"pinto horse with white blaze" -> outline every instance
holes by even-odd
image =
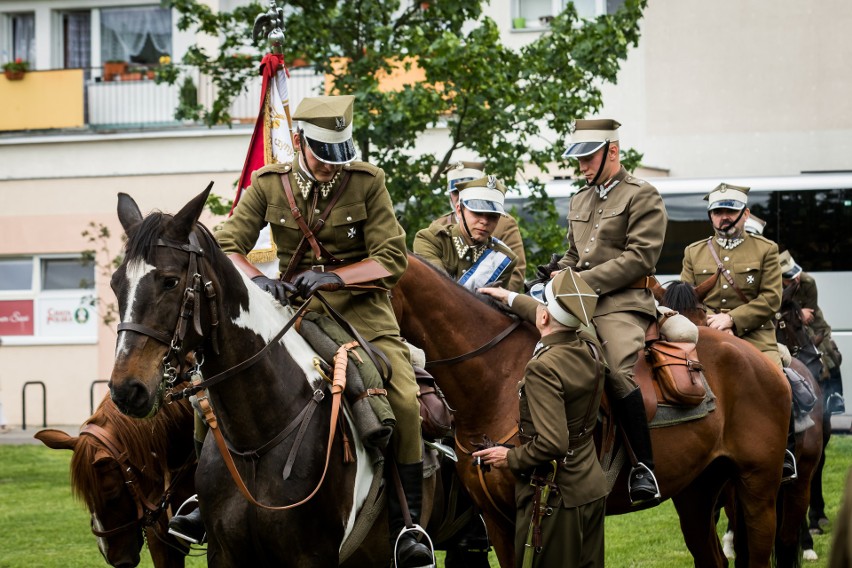
[[[714,526],[714,505],[723,486],[731,481],[740,501],[747,534],[749,567],[769,567],[775,531],[775,503],[780,482],[791,393],[779,369],[752,346],[723,332],[701,328],[697,348],[708,384],[716,397],[716,409],[702,419],[651,430],[657,476],[664,499],[673,498],[685,541],[697,567],[719,567],[727,564]],[[514,563],[514,477],[506,470],[483,471],[472,466],[470,455],[471,446],[486,437],[497,442],[517,443],[518,400],[517,387],[539,335],[527,323],[513,328],[513,319],[416,257],[410,256],[407,271],[393,291],[393,302],[403,336],[427,352],[427,365],[456,413],[456,447],[461,453],[457,472],[483,514],[502,567],[507,568]],[[630,513],[625,467],[607,500],[607,514]]]
[[[314,351],[290,326],[295,312],[250,282],[221,251],[211,234],[198,222],[211,187],[207,188],[173,216],[154,211],[144,218],[133,198],[119,193],[118,216],[128,237],[124,260],[111,279],[121,315],[114,368],[109,384],[113,401],[125,413],[140,419],[156,413],[177,377],[189,372],[202,381],[215,414],[215,428],[221,436],[208,435],[200,457],[196,478],[200,510],[208,533],[208,563],[212,566],[268,566],[337,567],[342,543],[354,527],[356,510],[365,502],[374,471],[360,440],[354,430],[349,437],[354,445],[355,463],[344,463],[342,426],[337,427],[341,385],[328,386],[314,364]],[[387,565],[387,528],[379,519],[367,539],[378,547],[362,546],[358,565]],[[180,367],[191,353],[199,364],[193,370]]]

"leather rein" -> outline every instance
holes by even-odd
[[[190,467],[197,462],[194,452],[189,455],[186,461],[168,481],[165,489],[159,499],[153,502],[142,493],[141,486],[137,473],[144,475],[140,469],[130,462],[129,457],[119,441],[113,438],[108,431],[98,425],[89,423],[82,428],[80,435],[88,435],[99,441],[106,449],[118,465],[126,486],[133,497],[137,510],[136,519],[115,528],[104,530],[99,530],[95,528],[93,519],[91,529],[93,534],[98,537],[109,537],[133,528],[142,523],[142,528],[152,527],[156,524],[160,516],[168,507],[174,487],[179,483]],[[164,467],[164,475],[169,478],[169,468]]]
[[[209,300],[211,333],[214,352],[218,355],[218,313],[215,288],[212,281],[204,279],[202,263],[198,260],[205,255],[194,232],[189,233],[189,244],[158,239],[156,246],[164,246],[187,253],[189,257],[183,303],[171,338],[164,332],[134,322],[123,322],[118,325],[118,331],[131,331],[143,334],[167,345],[169,350],[163,359],[163,381],[160,386],[172,389],[165,395],[169,403],[204,391],[198,400],[224,462],[236,486],[248,501],[257,506],[271,510],[284,510],[297,507],[307,502],[318,492],[327,472],[333,440],[336,433],[342,394],[345,388],[348,353],[355,344],[342,345],[335,358],[334,376],[331,381],[332,408],[325,463],[320,479],[312,492],[301,501],[284,506],[268,506],[257,501],[246,486],[236,467],[232,454],[251,459],[253,463],[298,429],[297,436],[288,456],[283,478],[287,479],[302,439],[315,409],[325,397],[322,385],[315,390],[303,409],[285,428],[256,450],[241,452],[234,451],[224,438],[209,400],[207,389],[252,366],[269,353],[271,349],[300,318],[307,309],[310,299],[306,299],[280,331],[261,349],[251,357],[208,379],[203,379],[200,370],[204,360],[200,350],[196,350],[196,366],[190,373],[193,386],[177,391],[173,389],[180,375],[181,362],[178,356],[182,351],[184,338],[191,319],[195,332],[201,337],[205,336],[200,320],[202,290]],[[202,230],[212,237],[204,225],[196,225]]]

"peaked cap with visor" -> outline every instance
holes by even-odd
[[[779,261],[782,272],[782,278],[786,280],[790,280],[798,276],[803,270],[794,260],[789,250],[779,253]]]
[[[316,158],[324,163],[338,165],[352,162],[355,157],[355,149],[352,137],[353,105],[355,97],[351,95],[325,96],[307,97],[302,100],[292,118],[299,121],[300,133]]]
[[[556,321],[565,326],[577,329],[580,325],[590,325],[597,304],[598,296],[590,286],[575,272],[569,268],[560,272],[544,286],[543,296],[539,299]]]
[[[447,192],[458,191],[457,185],[461,183],[478,179],[484,176],[484,162],[457,161],[448,165],[443,172],[447,178]]]
[[[728,183],[721,183],[709,193],[704,196],[704,200],[708,201],[708,211],[722,208],[734,210],[742,210],[747,207],[749,187],[736,186]]]
[[[504,204],[507,188],[494,176],[488,175],[472,181],[463,182],[456,185],[459,192],[459,199],[462,205],[468,210],[479,213],[492,213],[505,214]]]
[[[618,128],[622,125],[613,119],[595,119],[593,120],[576,120],[571,131],[570,141],[566,150],[563,154],[562,158],[578,158],[591,155],[609,143],[618,142]]]

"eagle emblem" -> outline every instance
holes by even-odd
[[[346,122],[344,117],[342,116],[337,116],[339,117],[335,117],[335,128],[337,132],[343,131],[346,127]]]

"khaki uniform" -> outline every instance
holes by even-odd
[[[330,201],[346,172],[352,172],[348,184],[322,227],[315,233],[318,240],[338,259],[353,262],[369,259],[375,260],[390,272],[390,276],[375,283],[389,289],[393,287],[408,266],[404,231],[396,219],[390,197],[385,186],[383,170],[368,163],[354,162],[344,165],[340,176],[321,192],[314,210],[298,184],[305,184],[307,173],[299,179],[299,157],[291,164],[270,165],[253,172],[251,185],[245,190],[232,216],[217,229],[216,238],[225,253],[247,254],[251,250],[263,225],[269,222],[273,241],[277,248],[280,270],[284,272],[303,235],[296,222],[285,195],[280,175],[288,175],[296,202],[309,227]],[[379,291],[340,291],[322,293],[330,304],[365,337],[388,355],[393,369],[393,379],[388,386],[388,398],[398,422],[393,442],[398,461],[404,464],[421,461],[419,405],[416,396],[418,392],[407,347],[402,343],[388,293]],[[295,274],[325,263],[327,259],[318,260],[308,246]],[[326,311],[318,300],[312,300],[311,310]]]
[[[838,358],[831,335],[831,327],[825,320],[824,315],[818,304],[818,293],[816,283],[813,277],[803,271],[799,276],[797,287],[793,298],[801,307],[813,310],[814,317],[808,327],[812,334],[814,340],[823,356],[823,361],[826,366],[826,370],[830,371],[839,365]]]
[[[603,373],[599,373],[588,347],[581,338],[592,342],[600,349],[596,340],[573,331],[560,331],[543,337],[519,384],[520,394],[520,429],[523,445],[509,450],[507,456],[509,467],[519,480],[516,484],[516,566],[521,566],[532,513],[534,488],[530,486],[528,476],[534,469],[542,475],[552,470],[551,459],[560,462],[555,480],[560,490],[551,492],[548,501],[554,512],[541,520],[543,550],[535,555],[534,566],[604,566],[604,522],[607,487],[603,471],[598,461],[592,435],[603,388]]]
[[[460,257],[454,243],[454,239],[461,236],[461,227],[457,224],[444,225],[435,221],[428,228],[420,230],[415,236],[412,250],[428,262],[444,270],[455,280],[459,280],[465,272],[471,268],[475,262],[470,247],[464,256]],[[492,237],[488,247],[504,254],[509,258],[510,262],[498,279],[495,284],[517,292],[523,292],[523,279],[520,283],[520,288],[514,287],[516,269],[518,260],[514,252],[504,243]]]
[[[727,313],[733,318],[735,334],[753,345],[781,366],[775,334],[775,316],[780,308],[782,287],[781,270],[778,258],[778,248],[775,243],[761,236],[744,233],[742,243],[731,250],[723,249],[714,238],[710,241],[720,259],[748,301],[744,302],[730,285],[724,275],[720,275],[716,284],[706,297],[704,303],[713,313]],[[707,246],[707,238],[688,245],[684,252],[683,267],[680,279],[698,286],[717,272],[717,264]]]
[[[501,241],[512,250],[517,258],[517,263],[514,268],[510,281],[505,287],[513,291],[521,292],[524,288],[526,264],[525,248],[517,222],[511,215],[501,215],[492,236]],[[434,220],[428,229],[432,229],[439,225],[457,224],[455,214],[451,212]]]
[[[562,268],[574,268],[600,297],[594,315],[595,326],[603,344],[604,354],[612,372],[608,387],[617,398],[622,398],[634,390],[633,369],[639,350],[643,348],[646,326],[655,316],[655,300],[648,288],[634,288],[643,277],[653,275],[664,242],[667,219],[664,203],[656,188],[644,181],[629,175],[623,167],[612,179],[619,181],[603,199],[594,188],[586,186],[571,199],[569,215],[568,250],[558,264]]]

